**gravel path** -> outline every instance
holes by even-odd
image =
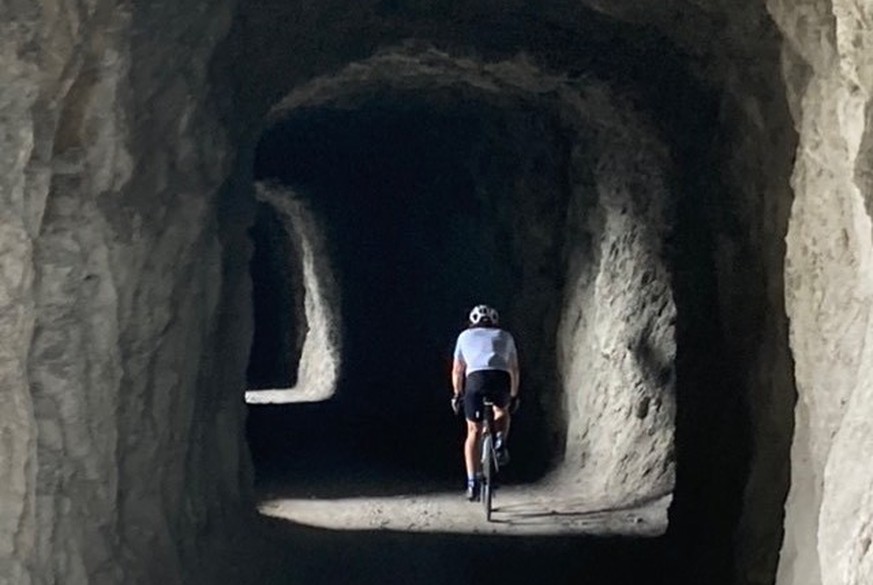
[[[232,540],[216,538],[209,562],[190,578],[187,585],[332,585],[357,584],[474,585],[491,584],[676,585],[676,559],[671,541],[664,537],[670,496],[633,507],[614,509],[581,496],[579,488],[544,480],[528,483],[514,461],[502,476],[506,483],[495,493],[493,522],[486,522],[481,504],[465,501],[462,490],[463,472],[459,459],[459,437],[428,443],[427,457],[421,457],[423,443],[404,436],[404,440],[373,444],[374,429],[360,426],[356,418],[341,418],[326,405],[311,404],[292,410],[255,409],[249,422],[258,475],[256,497],[259,514],[253,514],[250,523],[231,530]],[[523,462],[526,455],[519,450],[512,456]],[[342,435],[334,432],[337,427],[353,431]]]
[[[583,534],[597,536],[626,536],[649,537],[660,536],[666,529],[670,496],[640,506],[619,510],[604,509],[581,498],[565,495],[558,489],[514,486],[499,489],[495,496],[492,522],[486,522],[481,504],[465,501],[460,492],[417,495],[405,495],[327,499],[309,498],[280,498],[263,500],[259,507],[262,514],[303,525],[338,530],[380,530],[449,533],[481,533],[511,535],[542,534]]]

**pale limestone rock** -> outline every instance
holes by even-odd
[[[38,222],[31,221],[32,201],[44,198],[45,194],[40,185],[31,184],[36,139],[32,111],[39,97],[39,71],[34,60],[21,54],[20,46],[32,41],[26,15],[13,15],[0,11],[0,160],[0,297],[0,437],[0,474],[4,479],[0,484],[0,583],[29,585],[32,581],[31,569],[36,541],[36,424],[28,384],[28,348],[34,327],[33,294],[33,242],[38,230]]]
[[[786,293],[798,389],[792,461],[792,484],[786,508],[785,536],[777,582],[781,585],[853,585],[872,582],[873,553],[869,550],[873,512],[869,495],[873,487],[873,426],[870,422],[873,367],[871,312],[873,305],[873,230],[870,219],[868,186],[857,179],[869,173],[870,159],[858,156],[872,132],[869,114],[873,101],[871,54],[873,50],[872,6],[866,2],[834,2],[829,13],[821,3],[773,3],[769,6],[792,48],[811,65],[811,81],[785,78],[801,101],[793,113],[801,138],[793,181],[795,200],[788,237]]]
[[[577,186],[570,208],[567,238],[569,265],[558,347],[568,421],[565,463],[557,477],[576,485],[580,493],[606,507],[670,494],[674,483],[673,426],[675,415],[675,308],[663,244],[670,226],[664,207],[668,194],[662,176],[669,166],[663,146],[655,140],[642,117],[610,111],[614,98],[596,96],[580,110],[601,121],[591,152],[578,163],[593,166],[595,195],[587,192],[585,186]]]
[[[0,372],[2,393],[0,458],[4,480],[0,486],[0,583],[122,583],[181,582],[182,568],[166,561],[184,552],[185,542],[174,542],[168,527],[192,526],[218,504],[220,497],[204,490],[199,508],[186,517],[179,514],[186,489],[196,489],[197,477],[180,484],[180,462],[205,457],[182,439],[211,433],[198,422],[211,418],[205,412],[193,413],[200,372],[208,372],[208,364],[182,357],[216,334],[219,258],[212,198],[225,171],[220,132],[205,127],[203,100],[187,101],[171,95],[172,104],[150,118],[129,88],[135,76],[161,93],[159,79],[142,74],[152,68],[171,78],[179,74],[156,54],[148,65],[131,42],[133,28],[143,25],[138,7],[101,3],[47,3],[0,8],[0,171],[0,300]],[[205,26],[207,42],[187,49],[193,62],[186,79],[189,93],[205,94],[205,58],[219,38],[213,34],[227,24],[218,10],[209,24],[193,14]],[[167,191],[152,190],[147,172],[156,158],[176,168],[167,174]],[[223,423],[237,437],[240,409],[232,407],[237,416]],[[152,148],[158,143],[174,140],[183,146],[178,151]],[[239,443],[222,447],[232,462],[239,454]],[[217,463],[202,467],[214,485]],[[231,464],[226,477],[239,477]],[[148,134],[156,141],[136,143]],[[181,13],[175,25],[185,27]]]
[[[304,301],[305,323],[298,324],[306,329],[296,377],[297,383],[293,388],[246,391],[246,401],[251,404],[262,403],[313,402],[326,400],[334,394],[341,366],[342,352],[340,309],[340,293],[320,224],[302,197],[292,190],[277,185],[257,184],[257,198],[272,206],[280,217],[284,228],[293,242],[294,252],[298,255],[302,270],[302,289],[294,294],[302,294]]]
[[[161,3],[58,2],[3,4],[0,13],[0,437],[0,584],[175,582],[181,580],[173,534],[188,534],[221,502],[238,502],[241,459],[239,407],[227,398],[239,389],[248,331],[245,302],[243,218],[222,218],[233,226],[218,239],[214,192],[228,171],[223,133],[206,105],[206,64],[227,25],[228,9],[218,3],[189,8]],[[721,124],[736,129],[726,169],[744,234],[720,245],[720,287],[727,292],[754,281],[766,308],[761,329],[734,323],[737,350],[744,350],[742,332],[759,330],[747,382],[755,445],[738,538],[749,582],[768,583],[770,559],[756,560],[757,549],[777,546],[783,457],[780,445],[791,428],[782,413],[794,387],[783,376],[781,270],[785,259],[785,291],[798,393],[791,461],[791,487],[777,583],[781,585],[868,584],[873,582],[873,500],[871,308],[871,152],[873,145],[871,2],[859,0],[811,1],[770,0],[766,5],[784,37],[781,80],[769,70],[777,42],[762,16],[764,1],[602,2],[586,3],[631,21],[650,22],[692,54],[702,78],[725,90]],[[782,250],[781,208],[788,197],[767,151],[769,139],[790,134],[779,113],[783,92],[800,138],[786,257]],[[517,65],[476,78],[470,60],[458,63],[455,79],[468,78],[484,89],[539,90]],[[639,331],[579,328],[577,342],[622,352],[620,340]],[[760,267],[735,266],[744,245],[761,252]],[[606,236],[624,220],[604,201]],[[728,299],[720,309],[726,318],[745,309],[741,300]],[[587,285],[621,284],[617,274],[606,272]],[[670,349],[666,329],[656,318],[658,346]],[[620,267],[635,277],[640,272],[632,254]],[[311,67],[329,69],[345,57],[336,54]],[[631,380],[636,367],[620,356]],[[577,418],[571,429],[592,428]],[[620,403],[624,416],[635,404]]]

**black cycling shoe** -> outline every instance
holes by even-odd
[[[468,482],[467,487],[466,493],[466,497],[468,501],[477,501],[479,498],[479,487],[480,487],[478,482]]]

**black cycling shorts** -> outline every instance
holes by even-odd
[[[464,395],[464,410],[466,419],[480,423],[484,417],[483,400],[488,397],[497,407],[505,408],[509,405],[511,396],[511,380],[509,372],[501,370],[477,370],[466,376]]]

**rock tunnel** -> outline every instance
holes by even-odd
[[[523,582],[793,584],[867,583],[873,572],[870,467],[858,464],[873,452],[870,335],[871,282],[871,7],[859,2],[758,2],[447,1],[120,3],[0,6],[2,216],[0,280],[3,389],[0,506],[0,584],[82,583]],[[460,428],[448,411],[448,361],[469,307],[484,300],[497,306],[521,345],[523,407],[513,424],[512,484],[546,486],[584,502],[592,517],[658,501],[670,503],[657,527],[600,534],[420,533],[391,529],[327,530],[257,514],[263,496],[327,485],[332,498],[367,489],[398,496],[403,482],[433,486],[421,500],[457,485]]]

